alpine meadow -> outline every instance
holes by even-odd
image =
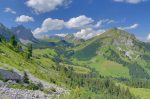
[[[18,0],[1,0],[0,3],[0,99],[150,99],[150,27],[150,14],[148,9],[150,9],[150,0]]]

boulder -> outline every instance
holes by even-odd
[[[22,79],[22,77],[17,73],[13,71],[8,70],[0,69],[0,77],[5,80],[19,81],[23,80]]]

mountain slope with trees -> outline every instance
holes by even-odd
[[[129,69],[130,76],[133,78],[149,78],[150,71],[148,68],[150,64],[149,60],[148,62],[148,58],[150,55],[150,50],[149,43],[145,43],[138,40],[132,35],[128,33],[125,31],[114,28],[115,29],[111,29],[102,34],[101,35],[89,40],[82,44],[72,49],[72,51],[73,49],[75,54],[74,55],[73,60],[75,59],[81,61],[92,65],[97,63],[97,64],[101,65],[102,64],[98,62],[102,59],[112,61],[121,64]],[[104,57],[99,59],[98,58],[98,57]]]
[[[149,88],[149,72],[147,65],[141,65],[141,63],[144,64],[144,62],[148,64],[149,52],[149,47],[145,46],[149,44],[147,44],[139,41],[133,36],[124,31],[116,29],[112,29],[99,36],[84,42],[75,45],[70,42],[63,40],[58,41],[54,43],[54,46],[48,46],[42,47],[38,46],[34,47],[34,43],[27,44],[25,45],[18,41],[17,37],[10,31],[9,39],[6,38],[4,34],[1,34],[0,49],[0,68],[4,71],[10,72],[10,74],[17,74],[21,76],[21,80],[11,79],[10,78],[4,79],[5,77],[0,73],[0,81],[7,85],[6,87],[10,90],[9,92],[18,90],[19,88],[23,93],[25,89],[26,90],[40,91],[42,93],[51,97],[55,97],[60,95],[60,99],[68,98],[69,99],[100,99],[98,98],[107,99],[137,99],[142,97],[137,94],[135,96],[131,89],[134,88],[138,93],[139,88]],[[107,73],[101,73],[100,68],[104,70],[104,66]],[[135,51],[132,54],[127,54],[125,53],[131,50]],[[135,79],[136,78],[135,82],[131,79]],[[141,58],[137,57],[139,54]],[[28,98],[35,98],[32,96]],[[127,85],[129,87],[123,87]],[[42,44],[39,39],[40,44]],[[10,30],[6,28],[6,26],[5,29]],[[121,41],[121,43],[117,43]],[[114,69],[110,69],[114,67]],[[138,46],[141,45],[141,47]]]

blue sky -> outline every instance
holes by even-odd
[[[77,33],[77,36],[85,36],[85,34],[89,33],[88,37],[94,36],[100,34],[98,33],[103,32],[108,29],[113,27],[117,27],[125,30],[135,34],[138,38],[144,41],[150,41],[147,39],[150,32],[150,11],[149,13],[150,5],[150,1],[148,0],[0,0],[0,22],[9,27],[17,26],[18,24],[22,24],[27,27],[32,29],[34,35],[50,35],[56,33]],[[150,40],[150,35],[149,38]]]

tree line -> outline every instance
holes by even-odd
[[[117,97],[117,99],[136,99],[138,98],[133,95],[132,95],[128,88],[124,88],[119,86],[120,85],[116,85],[114,81],[108,78],[105,78],[97,73],[93,68],[93,71],[92,69],[90,73],[86,74],[80,74],[75,72],[73,67],[71,66],[67,67],[63,66],[60,66],[56,67],[57,72],[58,71],[62,71],[60,72],[66,75],[67,79],[65,79],[66,86],[67,85],[72,88],[73,88],[73,89],[77,87],[81,88],[85,88],[97,94],[101,92],[107,94],[105,95],[109,95]]]

